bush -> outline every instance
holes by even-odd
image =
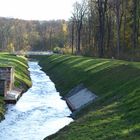
[[[55,47],[54,49],[53,47],[53,52],[56,53],[57,53],[61,54],[62,52],[61,48],[59,47]]]

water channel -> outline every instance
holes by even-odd
[[[32,86],[27,92],[23,94],[19,101],[14,105],[8,105],[7,108],[8,108],[5,116],[5,120],[3,120],[0,124],[0,140],[43,140],[43,138],[56,132],[63,127],[73,121],[72,119],[68,117],[71,113],[64,100],[61,99],[61,97],[57,91],[56,91],[54,83],[50,80],[49,76],[46,75],[41,69],[37,62],[29,62],[29,70],[33,85]]]

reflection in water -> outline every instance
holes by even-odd
[[[0,123],[0,140],[41,140],[45,137],[54,133],[72,121],[72,119],[68,117],[71,113],[65,102],[61,98],[55,88],[55,86],[49,78],[44,72],[39,69],[41,69],[37,62],[29,62],[29,68],[33,85],[32,86],[27,92],[23,94],[23,95],[17,103],[16,105],[8,105],[8,110],[5,116],[5,120]]]

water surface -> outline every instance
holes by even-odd
[[[33,84],[31,88],[25,93],[23,95],[17,103],[16,105],[8,105],[8,109],[6,114],[5,116],[5,120],[0,123],[0,140],[43,140],[43,138],[56,132],[63,127],[73,121],[72,120],[72,119],[68,117],[71,113],[64,100],[62,100],[60,94],[56,91],[54,83],[50,80],[50,79],[41,69],[37,62],[29,62],[29,68],[32,81]]]

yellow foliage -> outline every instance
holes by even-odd
[[[12,43],[11,43],[7,45],[7,51],[10,52],[14,52],[15,50],[14,44]]]
[[[62,24],[62,29],[64,33],[67,33],[67,24],[65,23]]]
[[[63,53],[66,54],[72,54],[72,50],[73,49],[69,47],[66,47],[62,48]],[[75,53],[76,52],[75,47],[73,51],[75,51],[73,53]]]

